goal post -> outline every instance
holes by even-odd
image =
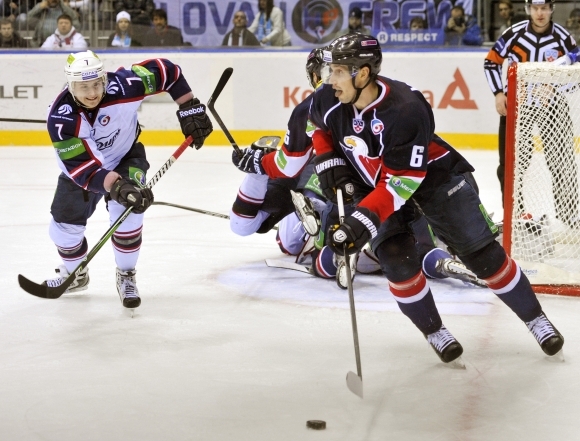
[[[580,188],[579,184],[580,156],[580,64],[565,66],[555,66],[550,63],[528,62],[510,64],[507,79],[508,84],[506,134],[506,156],[504,194],[504,221],[503,244],[508,254],[516,260],[530,280],[535,292],[561,295],[580,296]]]

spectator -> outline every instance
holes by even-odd
[[[274,5],[272,0],[259,0],[259,12],[255,17],[253,22],[248,30],[255,35],[262,45],[275,46],[291,46],[291,39],[290,35],[286,29],[284,23],[284,19],[282,10]]]
[[[466,15],[462,6],[456,6],[451,9],[451,15],[445,28],[445,44],[453,46],[463,45],[480,46],[482,43],[481,31],[474,17]]]
[[[61,0],[42,0],[29,11],[27,17],[30,26],[34,26],[35,30],[33,40],[33,46],[38,47],[51,35],[52,35],[57,27],[57,21],[60,16],[65,14],[70,17],[76,17],[75,12]],[[72,18],[72,25],[77,28],[81,28],[78,19]]]
[[[81,33],[76,31],[76,30],[72,23],[72,19],[68,14],[63,14],[57,18],[57,28],[54,34],[50,35],[41,46],[42,49],[60,50],[59,49],[80,51],[87,49],[87,43]]]
[[[0,11],[2,11],[2,17],[7,18],[14,24],[14,29],[20,29],[18,30],[26,29],[27,17],[28,11],[32,9],[38,1],[34,0],[4,0],[0,0]]]
[[[366,35],[370,35],[370,30],[362,24],[362,20],[363,16],[362,10],[358,7],[354,7],[350,12],[348,20],[348,27],[342,31],[340,35],[344,35],[352,33],[358,33]]]
[[[161,47],[162,46],[184,46],[183,38],[180,29],[176,27],[168,25],[166,12],[162,9],[155,9],[153,12],[153,27],[149,29],[143,38],[143,46]]]
[[[426,20],[423,19],[419,17],[416,17],[411,20],[409,25],[410,31],[417,31],[427,29],[427,25]]]
[[[141,43],[133,37],[130,14],[125,11],[120,11],[116,17],[116,31],[111,34],[107,42],[107,47],[130,47],[141,46]]]
[[[131,21],[133,25],[141,25],[149,27],[152,23],[152,13],[155,8],[154,0],[116,0],[114,3],[114,10],[117,15],[120,11],[125,11],[129,13],[131,17]]]
[[[225,35],[221,46],[260,46],[260,43],[256,37],[247,28],[247,18],[245,12],[240,10],[235,13],[232,22],[234,26],[232,30]]]
[[[574,8],[570,13],[569,17],[566,21],[565,29],[572,35],[576,42],[578,42],[580,38],[580,8]]]
[[[18,33],[14,31],[13,23],[7,18],[2,18],[0,21],[0,48],[27,48],[27,43]]]

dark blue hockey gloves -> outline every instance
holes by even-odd
[[[241,150],[242,153],[241,158],[236,151],[232,151],[232,162],[238,169],[246,173],[252,173],[260,175],[266,174],[266,173],[262,165],[262,160],[267,152],[263,149],[250,147]]]
[[[206,113],[206,106],[200,103],[199,99],[195,98],[180,105],[176,114],[180,123],[182,131],[185,137],[192,136],[194,145],[196,149],[201,148],[205,140],[213,130],[212,124]]]
[[[353,201],[355,187],[354,186],[351,173],[346,164],[345,160],[337,156],[334,153],[330,152],[315,157],[315,170],[319,180],[319,186],[325,197],[333,203],[337,205],[336,189],[340,188],[343,194],[344,202],[349,203]]]
[[[337,255],[344,255],[344,247],[346,243],[346,253],[350,255],[360,251],[369,240],[377,236],[377,231],[380,224],[379,217],[367,208],[363,207],[357,207],[356,211],[351,215],[346,218],[342,225],[338,226],[331,226],[327,238],[327,244]]]

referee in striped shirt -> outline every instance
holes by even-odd
[[[555,0],[525,0],[525,8],[529,19],[515,24],[504,31],[487,55],[484,64],[485,75],[492,92],[494,93],[496,110],[500,114],[499,137],[499,165],[497,172],[501,187],[503,202],[505,159],[506,109],[506,92],[502,82],[502,65],[506,59],[510,62],[534,62],[553,61],[569,52],[578,50],[574,39],[564,27],[551,21]],[[573,162],[573,133],[561,133],[560,136],[542,136],[546,154],[546,159],[550,162],[550,151],[555,153],[558,146],[572,145],[572,150],[568,152],[558,152],[559,155],[570,155]],[[556,114],[559,119],[568,118],[568,108],[565,98],[561,96],[555,102],[555,106],[562,107],[555,112],[551,111],[552,119]],[[572,191],[573,195],[562,193],[556,198],[556,208],[560,203],[567,204],[557,199],[571,196],[577,200],[567,202],[568,207],[572,206],[578,208],[577,191]],[[553,176],[553,181],[562,181],[562,176]],[[577,188],[577,172],[572,178]],[[570,219],[560,219],[565,222],[570,222]]]

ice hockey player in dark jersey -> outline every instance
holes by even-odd
[[[120,216],[126,207],[132,206],[133,210],[111,237],[117,267],[116,272],[117,289],[123,305],[128,308],[138,307],[141,302],[136,283],[136,266],[142,241],[143,212],[153,203],[153,192],[145,186],[148,165],[143,144],[138,139],[140,130],[136,112],[145,97],[160,92],[167,92],[179,106],[177,114],[184,135],[193,137],[195,147],[200,148],[212,130],[212,124],[205,112],[205,107],[193,94],[179,67],[167,59],[150,59],[134,65],[129,69],[121,68],[114,72],[106,72],[102,62],[94,52],[87,51],[68,55],[65,67],[67,86],[50,105],[47,126],[61,171],[51,209],[52,218],[49,233],[63,262],[57,269],[58,277],[44,281],[49,287],[59,286],[87,255],[88,247],[85,232],[87,221],[94,212],[99,201],[105,196],[111,224]],[[88,267],[76,279],[66,292],[72,292],[87,289],[89,281]]]
[[[295,209],[290,191],[298,189],[309,194],[316,203],[317,198],[316,193],[320,191],[316,185],[313,164],[309,166],[313,153],[311,133],[307,126],[309,109],[311,100],[310,95],[294,109],[288,122],[288,127],[282,147],[276,151],[258,146],[255,142],[251,147],[242,150],[242,158],[236,152],[232,152],[232,160],[236,167],[247,174],[240,187],[235,201],[230,212],[230,227],[233,232],[242,236],[270,231],[276,224],[280,222],[277,238],[278,243],[283,252],[292,255],[299,255],[305,244],[306,235],[299,220],[294,213]],[[323,64],[321,49],[314,49],[307,55],[306,70],[309,83],[314,89],[320,84],[321,76],[320,70]]]
[[[437,236],[450,247],[466,266],[482,280],[525,323],[547,355],[556,355],[561,349],[565,340],[544,314],[526,276],[495,239],[497,229],[485,211],[477,193],[464,176],[472,167],[458,152],[434,133],[435,122],[431,108],[420,92],[404,83],[378,75],[381,68],[382,54],[379,42],[372,36],[353,34],[336,38],[323,54],[330,67],[329,83],[318,89],[312,100],[310,121],[316,128],[313,137],[320,188],[329,200],[336,201],[336,190],[341,189],[346,201],[353,204],[353,212],[335,232],[327,236],[327,243],[337,253],[355,253],[369,241],[388,281],[390,290],[401,310],[423,334],[443,362],[451,362],[462,354],[463,348],[443,324],[421,266],[409,224],[411,217],[399,209],[409,200],[418,207]]]

